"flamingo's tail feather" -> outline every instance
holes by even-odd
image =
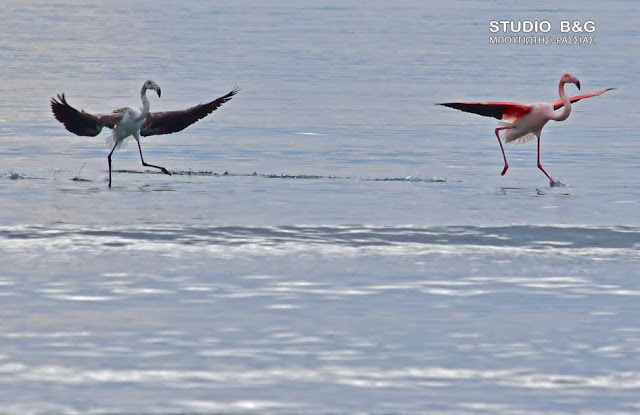
[[[504,141],[508,143],[511,142],[519,144],[523,144],[530,141],[534,139],[535,136],[534,133],[528,133],[519,137],[511,138],[507,136],[507,139]]]

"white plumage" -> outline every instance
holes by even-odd
[[[107,141],[112,149],[108,156],[109,172],[109,187],[111,187],[111,156],[116,149],[122,147],[128,137],[134,137],[137,143],[143,165],[161,170],[164,174],[171,175],[169,171],[163,167],[150,164],[144,161],[140,144],[140,137],[145,136],[174,133],[180,131],[208,115],[233,97],[240,89],[235,88],[227,94],[212,101],[194,106],[185,110],[158,112],[151,113],[149,100],[146,95],[146,90],[156,90],[158,97],[161,97],[161,88],[154,82],[148,79],[143,85],[140,92],[143,107],[137,108],[127,107],[118,109],[108,114],[99,114],[95,115],[82,111],[78,111],[67,103],[64,94],[59,95],[51,100],[51,107],[55,118],[63,124],[67,130],[77,135],[86,136],[95,136],[99,134],[104,126],[113,129]]]

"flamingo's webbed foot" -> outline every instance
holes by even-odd
[[[506,173],[509,167],[506,163],[501,173],[501,176],[504,176]]]
[[[560,182],[561,181],[550,181],[550,187],[563,187],[567,186],[565,184]]]

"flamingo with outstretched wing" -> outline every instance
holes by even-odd
[[[537,166],[547,177],[550,181],[551,186],[562,185],[556,181],[546,172],[541,163],[540,154],[540,145],[541,131],[549,120],[560,121],[566,120],[571,112],[571,103],[587,98],[598,96],[614,88],[608,88],[592,93],[570,97],[566,95],[564,87],[566,83],[573,83],[580,90],[580,81],[570,73],[565,73],[560,80],[558,88],[560,99],[553,103],[541,102],[530,104],[521,104],[513,102],[454,102],[437,104],[463,111],[494,118],[501,120],[501,126],[495,129],[495,134],[500,145],[504,161],[504,166],[501,175],[506,173],[509,167],[499,131],[504,130],[503,139],[507,142],[518,141],[525,142],[536,136],[538,144]],[[562,112],[556,113],[559,108],[563,108]]]
[[[158,96],[161,97],[161,88],[151,80],[146,80],[141,89],[140,94],[143,106],[139,108],[128,107],[115,110],[111,113],[94,115],[83,110],[79,111],[67,103],[64,93],[51,100],[51,107],[54,117],[65,126],[68,131],[81,136],[97,136],[105,126],[113,130],[109,138],[112,148],[108,156],[109,178],[109,187],[111,187],[111,157],[115,150],[120,147],[128,137],[133,136],[137,143],[143,166],[152,167],[158,169],[168,175],[172,175],[166,168],[145,162],[140,145],[140,136],[146,136],[175,133],[181,131],[201,119],[207,116],[234,97],[240,91],[237,87],[227,94],[209,102],[200,104],[184,110],[157,112],[150,112],[150,104],[146,94],[146,90],[155,90]]]

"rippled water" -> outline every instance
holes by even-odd
[[[569,226],[441,227],[309,226],[252,227],[154,226],[81,227],[68,225],[3,227],[0,231],[1,255],[12,259],[12,266],[3,273],[3,353],[0,368],[5,393],[12,397],[9,409],[105,411],[269,411],[284,412],[368,411],[519,412],[529,408],[573,411],[584,407],[607,408],[635,399],[640,379],[634,360],[640,346],[640,330],[632,317],[640,290],[637,274],[640,229],[628,227],[573,227]]]
[[[488,2],[266,2],[239,1],[220,5],[192,2],[23,2],[7,5],[2,10],[0,138],[0,413],[432,413],[436,414],[634,413],[640,410],[640,326],[637,321],[640,286],[640,157],[637,150],[638,111],[635,106],[638,5],[633,2],[583,2],[579,4]],[[73,137],[50,116],[49,98],[63,91],[72,105],[95,112],[137,103],[140,84],[149,77],[162,86],[162,98],[151,97],[152,110],[177,109],[225,94],[237,83],[243,91],[209,117],[179,134],[142,139],[146,161],[168,167],[173,177],[141,168],[135,143],[114,154],[114,188],[108,189],[105,137]],[[535,165],[535,144],[505,146],[511,167],[504,178],[492,120],[432,105],[453,100],[555,100],[557,80],[565,70],[577,75],[585,92],[611,87],[619,89],[576,104],[569,120],[545,127],[542,157],[546,169],[568,186],[552,189]],[[489,45],[488,21],[505,18],[546,20],[595,19],[596,45]]]

